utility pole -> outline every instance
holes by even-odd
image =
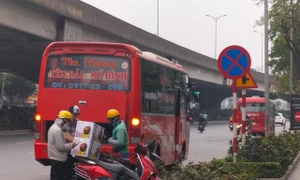
[[[215,22],[215,42],[214,49],[215,53],[214,51],[215,55],[215,60],[217,56],[217,39],[218,25],[217,24],[219,19],[228,15],[225,14],[225,15],[217,16],[205,15],[208,17],[212,18]]]
[[[268,0],[264,0],[264,28],[265,46],[265,72],[264,76],[265,94],[265,136],[267,137],[269,136],[271,132],[269,131],[272,129],[270,129],[273,125],[274,124],[270,123],[269,113],[269,109],[270,105],[269,100],[270,87],[269,78],[269,45],[268,28],[269,24],[268,9]]]
[[[294,51],[290,50],[290,84],[289,88],[290,96],[292,95],[293,91],[293,52]],[[290,36],[291,42],[293,42],[293,6],[292,8],[293,4],[293,0],[290,1],[291,11],[291,20],[290,18],[291,23]],[[293,48],[293,44],[291,43],[290,42],[290,47]]]

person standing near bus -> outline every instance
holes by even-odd
[[[111,122],[113,127],[112,137],[108,139],[108,143],[111,144],[112,144],[113,150],[113,152],[119,153],[121,154],[121,158],[129,158],[128,147],[128,136],[125,123],[120,119],[120,116],[118,111],[114,109],[110,109],[109,111],[108,109],[107,115],[106,115],[109,122]]]
[[[63,126],[69,121],[71,121],[72,116],[70,112],[65,110],[63,110],[58,113],[57,118],[54,123],[50,128],[48,132],[48,157],[50,161],[51,168],[50,179],[53,180],[66,180],[68,179],[67,175],[65,171],[66,167],[66,161],[68,156],[68,152],[78,144],[74,142],[67,143],[62,130]]]
[[[71,121],[66,122],[64,126],[63,125],[63,130],[65,134],[67,133],[67,135],[64,136],[66,137],[70,136],[69,135],[73,137],[75,136],[75,132],[77,123],[77,121],[79,121],[78,117],[80,114],[80,108],[76,105],[74,105],[69,108],[69,112],[72,114],[72,118]],[[70,179],[71,179],[75,172],[73,168],[74,168],[74,164],[76,161],[76,159],[72,157],[72,156],[69,151],[68,156],[66,163],[66,173]],[[68,140],[66,141],[72,141],[70,140],[66,139]]]

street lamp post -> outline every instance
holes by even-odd
[[[157,0],[157,36],[159,36],[159,0]]]
[[[265,94],[265,136],[267,137],[272,134],[274,129],[272,127],[274,127],[272,123],[270,122],[269,111],[270,104],[269,101],[270,88],[269,77],[269,40],[268,33],[269,35],[268,29],[269,25],[268,6],[268,0],[265,0],[264,3],[264,34],[265,44],[264,42],[265,47],[264,51],[265,59],[265,71],[264,76]],[[271,127],[272,128],[272,132],[271,129]]]
[[[293,52],[294,51],[290,50],[290,84],[289,88],[290,96],[292,95],[293,91]],[[290,18],[291,23],[290,36],[291,41],[293,41],[293,8],[292,10],[293,6],[292,8],[293,4],[293,1],[292,0],[290,1],[291,11],[291,20]],[[290,46],[293,48],[293,45],[292,42]]]
[[[264,34],[260,32],[254,30],[254,32],[260,34],[261,36],[261,71],[263,74],[264,70],[263,72],[264,63],[263,56],[264,56],[263,52]]]
[[[215,22],[215,48],[214,46],[215,52],[215,60],[217,56],[217,32],[218,28],[217,24],[219,19],[223,17],[227,16],[226,13],[225,15],[217,16],[205,15],[208,17],[212,18]]]

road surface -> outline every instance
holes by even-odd
[[[33,135],[12,135],[8,136],[0,136],[0,179],[7,180],[49,180],[49,167],[44,167],[34,160],[33,139]],[[229,141],[232,137],[232,133],[229,129],[227,124],[208,124],[205,131],[201,133],[197,130],[195,125],[192,125],[191,130],[190,151],[188,160],[184,162],[186,164],[193,161],[196,163],[200,161],[209,161],[214,158],[220,158],[225,157],[229,146]],[[277,132],[283,129],[280,127],[276,127]]]

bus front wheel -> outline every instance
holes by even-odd
[[[179,163],[182,163],[185,157],[186,147],[186,145],[184,141],[182,148],[182,149],[179,155]]]

